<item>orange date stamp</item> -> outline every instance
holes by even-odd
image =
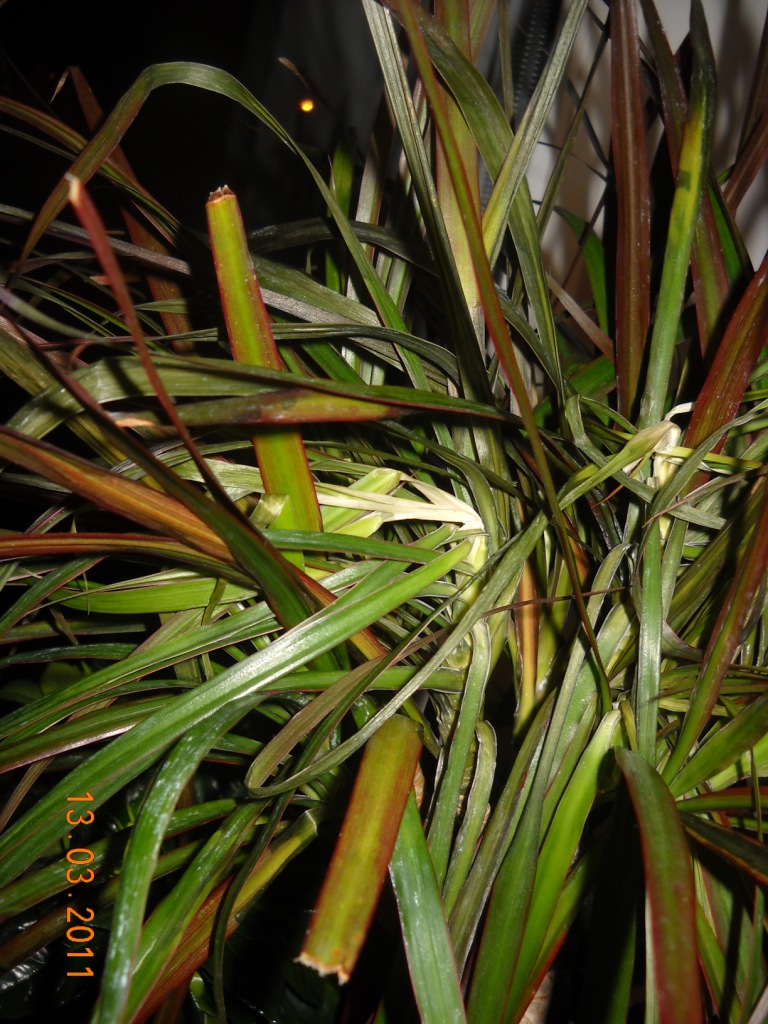
[[[66,933],[67,940],[76,948],[66,953],[67,958],[90,958],[94,956],[92,948],[86,944],[92,941],[95,933],[90,925],[94,919],[94,910],[88,906],[77,910],[73,907],[67,907],[67,922],[70,926]],[[95,879],[95,871],[89,866],[94,860],[94,852],[87,848],[74,846],[67,851],[66,858],[70,866],[65,873],[69,886],[87,885]],[[68,808],[66,815],[67,822],[73,829],[79,825],[91,825],[95,819],[94,811],[76,806]],[[93,969],[81,960],[72,963],[73,967],[80,966],[85,969],[67,971],[67,977],[94,977]],[[88,792],[83,796],[71,796],[67,798],[68,803],[77,804],[93,801],[93,796]],[[76,890],[68,893],[70,899],[76,895]],[[71,833],[68,838],[73,839]]]

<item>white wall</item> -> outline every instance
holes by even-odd
[[[718,92],[713,163],[717,173],[725,170],[734,158],[748,90],[768,8],[768,0],[702,0],[718,70]],[[587,218],[591,216],[601,189],[594,173],[602,168],[583,129],[574,151],[583,163],[573,163],[561,194],[560,204]],[[764,168],[738,211],[736,221],[744,234],[754,266],[762,261],[768,247],[768,170]],[[595,128],[604,150],[608,147],[610,119],[610,62],[607,50],[593,87],[589,106]],[[688,31],[691,0],[657,0],[657,6],[673,50],[677,50]],[[584,81],[597,36],[597,28],[586,17],[572,60],[571,75],[577,84]],[[554,276],[561,277],[573,255],[573,248],[562,244],[560,223],[554,222],[547,235],[549,256]],[[529,175],[533,196],[539,198],[554,157],[541,146]],[[571,120],[573,107],[562,100],[560,121],[555,117],[550,138],[556,144],[563,139],[566,124]],[[598,0],[592,0],[591,6],[601,19],[605,18],[608,8]]]
[[[359,0],[260,0],[255,4],[247,60],[240,77],[302,144],[326,150],[339,123],[355,125],[362,140],[369,129],[377,101],[376,63]],[[768,7],[768,0],[703,0],[719,71],[718,123],[714,166],[722,171],[733,157],[746,95]],[[250,119],[241,118],[231,135],[232,162],[242,170],[241,202],[252,211],[248,221],[255,224],[321,211],[310,186],[295,171],[295,160]],[[572,163],[559,202],[587,218],[591,215],[600,188],[590,167],[601,170],[584,131],[575,149],[584,164]],[[768,173],[765,169],[741,207],[737,220],[746,236],[753,263],[759,263],[768,247]],[[606,52],[589,104],[603,148],[608,149],[610,89],[609,55]],[[679,46],[688,30],[690,0],[655,0],[674,50]],[[309,119],[298,113],[297,102],[305,86],[276,59],[283,56],[291,59],[318,85],[335,114],[320,103]],[[598,35],[594,24],[586,17],[572,62],[572,78],[582,83]],[[559,278],[574,253],[562,240],[569,235],[556,220],[547,234],[552,270]],[[552,151],[540,146],[529,174],[533,196],[540,198],[552,164]],[[555,112],[550,138],[558,144],[573,113],[569,101],[562,98],[559,117]],[[606,18],[608,9],[603,0],[589,0],[597,17]],[[524,0],[509,0],[513,26]],[[594,112],[602,104],[602,116]]]

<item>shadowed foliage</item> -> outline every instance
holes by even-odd
[[[0,1018],[35,1021],[66,1013],[97,1024],[232,1021],[512,1024],[539,1021],[758,1024],[766,1004],[764,794],[768,800],[766,400],[766,262],[754,269],[739,229],[739,206],[765,169],[766,46],[753,66],[732,67],[749,97],[732,164],[714,166],[715,65],[701,0],[691,0],[690,34],[678,55],[671,52],[652,0],[566,3],[531,97],[515,95],[507,13],[493,0],[359,1],[384,90],[370,142],[356,149],[344,134],[326,154],[303,147],[230,72],[190,61],[150,65],[105,117],[81,71],[65,81],[89,125],[87,138],[45,109],[0,96],[0,124],[22,161],[51,162],[51,189],[38,210],[0,204],[5,231],[0,303],[0,369],[7,398],[0,433],[5,518],[0,531],[0,760],[4,797],[0,838]],[[205,235],[186,226],[139,182],[120,147],[152,95],[183,84],[184,103],[215,95],[288,154],[296,184],[326,215],[250,229],[234,190],[212,181]],[[586,138],[593,182],[582,207],[569,209],[562,196]],[[530,162],[554,137],[553,160],[541,194],[531,197]],[[609,63],[611,105],[602,141],[593,82]],[[591,39],[589,67],[580,76],[571,55],[581,35]],[[159,142],[156,155],[170,179],[185,172]],[[571,271],[559,275],[553,253],[571,245]]]

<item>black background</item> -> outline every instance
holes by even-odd
[[[88,134],[70,83],[65,83],[54,98],[57,83],[69,65],[81,68],[103,109],[107,114],[144,68],[153,63],[183,60],[211,64],[240,76],[244,69],[249,30],[254,10],[259,6],[267,21],[279,6],[271,0],[242,3],[213,4],[208,0],[132,0],[126,3],[85,0],[6,0],[0,9],[0,93],[50,111],[67,124]],[[123,148],[142,184],[181,219],[200,227],[204,221],[204,204],[210,192],[224,183],[237,187],[231,153],[228,149],[233,104],[223,98],[184,86],[169,86],[153,93],[125,137]],[[1,201],[33,209],[40,205],[67,165],[4,132],[0,133]],[[15,124],[3,117],[4,125]]]

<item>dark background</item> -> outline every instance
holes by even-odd
[[[130,0],[126,4],[96,0],[6,0],[0,6],[0,93],[49,111],[87,135],[71,82],[66,82],[55,97],[56,86],[68,66],[79,66],[107,114],[146,66],[164,61],[195,61],[227,70],[242,82],[316,159],[327,176],[328,158],[342,125],[355,125],[359,143],[364,145],[379,98],[375,57],[358,0],[255,0],[217,4],[207,0]],[[187,86],[167,86],[154,91],[128,131],[122,147],[142,185],[189,226],[204,227],[204,204],[210,192],[226,183],[237,192],[251,227],[319,213],[317,193],[296,157],[231,100]],[[37,210],[65,168],[27,143],[21,144],[4,129],[15,123],[1,116],[2,201]],[[305,84],[277,60],[282,56],[290,58],[316,90],[317,106],[311,118],[298,113],[298,102],[308,92]]]
[[[251,24],[256,15],[268,34],[279,19],[281,3],[270,0],[214,4],[207,0],[130,0],[126,3],[109,3],[104,0],[6,0],[0,9],[0,93],[50,111],[67,124],[87,134],[71,84],[66,82],[54,99],[56,84],[69,65],[80,67],[107,114],[146,66],[154,63],[185,60],[214,65],[241,77],[246,66]],[[221,185],[242,186],[246,168],[234,166],[232,143],[233,103],[223,98],[181,85],[155,90],[126,135],[123,148],[142,184],[182,220],[202,227],[207,194]],[[55,173],[67,170],[31,145],[19,142],[4,130],[0,136],[2,201],[34,209],[39,206],[55,183]],[[15,122],[2,118],[4,127]]]

